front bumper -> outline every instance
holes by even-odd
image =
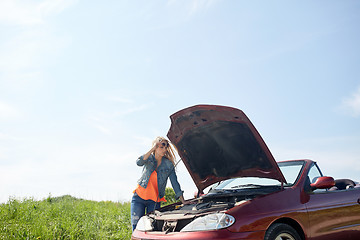
[[[212,239],[216,240],[225,239],[234,239],[259,240],[264,238],[265,231],[247,232],[236,233],[228,231],[227,229],[223,229],[219,230],[208,231],[188,232],[174,232],[170,233],[156,232],[143,232],[135,230],[132,235],[132,240],[165,240],[163,239],[172,240],[177,240],[190,239],[194,240],[199,239]]]

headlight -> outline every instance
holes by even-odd
[[[211,230],[215,230],[229,227],[230,226],[235,222],[235,218],[233,216],[223,213],[213,213],[215,214],[211,214],[201,217],[197,218],[182,229],[181,232],[200,231]]]
[[[140,231],[149,231],[153,230],[153,221],[155,221],[147,216],[144,216],[140,218],[137,224],[136,229]]]

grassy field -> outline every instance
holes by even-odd
[[[17,200],[14,197],[4,204],[0,204],[0,240],[37,239],[55,240],[80,239],[130,239],[132,231],[130,217],[130,203],[116,203],[108,201],[102,202],[78,199],[68,195],[58,197],[49,197],[41,201],[36,201],[32,199]],[[172,188],[166,188],[165,195],[167,201],[164,205],[170,204],[176,202],[175,193]]]
[[[68,196],[56,197],[57,198],[49,197],[41,201],[36,201],[32,199],[27,199],[21,200],[11,199],[6,203],[0,205],[0,239],[96,239],[130,239],[131,234],[130,213],[130,203],[99,202],[79,199],[66,195]]]

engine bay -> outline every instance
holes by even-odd
[[[271,188],[273,189],[261,190],[250,190],[238,192],[230,191],[224,191],[220,192],[216,191],[211,192],[201,197],[190,200],[188,204],[175,203],[161,208],[147,215],[152,220],[153,230],[151,231],[160,232],[178,232],[191,222],[197,218],[213,213],[225,212],[227,210],[240,205],[260,196],[268,194],[272,192],[280,190],[279,188]]]

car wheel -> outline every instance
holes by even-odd
[[[264,240],[301,240],[300,236],[299,235],[294,228],[286,224],[278,223],[271,225],[270,227],[266,232]]]

